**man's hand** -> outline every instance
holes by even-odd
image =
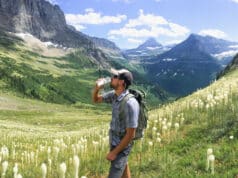
[[[136,128],[127,128],[126,130],[126,134],[118,145],[111,151],[107,154],[106,159],[110,161],[112,161],[116,159],[117,155],[118,154],[125,148],[128,146],[128,145],[133,139],[135,135],[135,132]]]
[[[103,88],[103,86],[98,86],[97,83],[100,79],[98,79],[95,84],[95,86],[92,96],[93,102],[98,103],[102,102],[102,97],[103,96],[99,95],[99,90]]]
[[[107,160],[112,161],[116,159],[117,155],[118,154],[116,154],[112,151],[108,153],[106,157]]]

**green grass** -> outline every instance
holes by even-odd
[[[144,139],[136,142],[129,160],[130,165],[133,177],[149,178],[164,177],[220,177],[234,177],[238,171],[237,165],[238,159],[237,141],[238,135],[238,126],[236,109],[238,105],[237,79],[238,71],[234,71],[224,78],[216,82],[209,87],[199,91],[189,96],[150,112],[150,116],[149,127],[146,131]],[[100,110],[94,105],[88,108],[78,108],[67,105],[50,104],[40,101],[16,97],[11,94],[1,93],[0,127],[1,133],[1,146],[6,145],[10,150],[9,166],[13,167],[14,163],[18,161],[20,172],[25,177],[33,177],[41,174],[40,169],[40,165],[43,161],[49,166],[49,157],[53,162],[51,169],[55,170],[48,173],[48,177],[55,177],[59,176],[58,167],[61,162],[66,162],[68,169],[67,173],[68,177],[72,177],[73,173],[72,157],[75,153],[74,149],[81,160],[79,175],[90,177],[106,177],[109,165],[105,158],[108,148],[107,131],[110,118],[110,110]],[[215,173],[213,176],[210,170],[206,171],[206,153],[208,148],[212,148],[215,156]],[[38,162],[29,163],[26,159],[19,156],[12,158],[12,152],[14,149],[20,156],[24,151],[29,152],[38,153]],[[64,143],[67,147],[58,146],[61,150],[56,160],[53,149],[56,147],[55,139],[63,139],[61,144]],[[171,122],[172,125],[170,129],[163,133],[161,126],[166,117],[166,123]],[[175,122],[180,123],[180,129],[176,132],[174,126]],[[49,147],[53,150],[48,157],[47,150]],[[210,97],[217,100],[214,104]],[[5,106],[13,107],[7,110]],[[8,175],[13,174],[10,169]],[[207,108],[212,102],[214,105]],[[198,101],[204,102],[197,105]],[[231,136],[235,137],[232,139],[228,138]],[[156,140],[160,138],[160,143]],[[159,137],[157,133],[161,133]]]
[[[166,118],[173,123],[181,121],[177,115],[183,113],[184,123],[180,129],[179,133],[172,133],[162,136],[162,143],[153,150],[154,154],[159,156],[153,159],[156,168],[148,168],[142,173],[142,177],[147,175],[145,171],[152,172],[156,169],[157,171],[157,175],[153,173],[150,177],[235,177],[238,172],[237,164],[238,160],[238,147],[237,149],[238,141],[238,126],[236,109],[238,105],[237,79],[238,71],[235,70],[224,78],[216,82],[207,88],[199,91],[170,105],[166,106],[151,113],[154,118],[152,122],[161,118]],[[206,172],[206,152],[208,148],[212,148],[215,156],[215,175],[211,175],[210,170]],[[203,106],[196,107],[194,103],[199,100],[203,101]],[[215,102],[209,99],[211,94],[216,101],[212,106],[208,107],[208,104]],[[230,135],[234,137],[234,139],[230,139]],[[221,96],[225,96],[222,100]]]
[[[97,70],[93,68],[86,62],[81,70],[72,67],[76,60],[83,60],[82,53],[74,54],[82,57],[56,58],[50,58],[36,54],[27,53],[25,48],[18,46],[10,40],[8,44],[13,51],[7,50],[4,46],[0,46],[0,134],[0,148],[6,146],[10,152],[7,157],[0,153],[1,163],[6,159],[9,164],[6,177],[12,177],[14,164],[18,163],[19,171],[24,178],[41,177],[41,164],[46,162],[48,170],[47,177],[52,178],[59,177],[59,164],[65,162],[67,166],[66,177],[73,177],[73,166],[72,157],[77,154],[80,159],[79,177],[84,176],[96,178],[107,176],[109,163],[105,158],[108,148],[108,128],[111,116],[110,107],[105,105],[94,105],[91,101],[91,90],[97,77]],[[238,70],[234,70],[210,86],[191,95],[160,107],[150,112],[149,128],[147,128],[144,139],[136,142],[129,160],[132,173],[132,177],[149,178],[170,178],[216,177],[220,178],[233,177],[238,174],[238,128],[237,115],[238,101]],[[212,148],[215,156],[215,174],[211,175],[211,170],[206,170],[206,153],[208,148]],[[49,97],[56,96],[55,101],[62,104],[52,104],[49,99],[37,98],[32,90],[44,92],[40,96]],[[141,87],[147,91],[156,90],[156,88],[137,86]],[[171,122],[171,128],[164,131],[163,124],[168,126]],[[179,130],[175,130],[175,123],[179,123]],[[13,88],[17,81],[21,83]],[[69,101],[75,100],[74,105]],[[0,165],[0,174],[3,169]],[[57,155],[57,148],[60,149]],[[230,136],[235,137],[230,140]]]
[[[101,77],[110,75],[106,69],[102,69],[99,72],[99,65],[95,63],[95,59],[87,55],[85,51],[81,49],[77,49],[63,57],[49,57],[36,53],[28,47],[26,47],[23,41],[16,37],[0,33],[0,82],[5,84],[0,86],[2,90],[8,91],[10,90],[27,97],[41,100],[47,102],[62,104],[72,104],[77,106],[82,105],[91,105],[91,93],[97,79]],[[148,96],[148,103],[151,107],[162,103],[162,99],[166,99],[166,96],[162,94],[162,96],[158,95],[159,91],[159,88],[153,87],[148,83],[144,83],[145,79],[144,72],[141,66],[128,64],[128,62],[111,59],[109,58],[107,62],[111,63],[116,68],[127,68],[133,71],[135,79],[135,86],[143,89],[150,93]]]

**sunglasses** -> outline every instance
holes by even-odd
[[[112,78],[118,78],[118,75],[113,75]]]

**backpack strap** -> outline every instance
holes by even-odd
[[[128,93],[122,100],[119,107],[119,119],[121,120],[125,118],[125,109],[126,103],[130,98],[134,97],[134,95],[130,93]]]

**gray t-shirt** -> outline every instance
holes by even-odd
[[[109,135],[110,137],[110,141],[111,145],[115,146],[119,144],[121,137],[116,134],[112,134],[115,133],[125,133],[127,127],[128,128],[137,128],[138,123],[139,111],[139,105],[137,101],[134,97],[128,98],[130,99],[126,102],[124,110],[125,112],[125,116],[126,118],[120,120],[119,117],[119,109],[121,102],[126,95],[129,94],[129,91],[127,90],[124,91],[121,95],[117,97],[114,90],[103,94],[103,101],[107,103],[111,103],[112,105],[112,119],[110,125],[110,131]]]

